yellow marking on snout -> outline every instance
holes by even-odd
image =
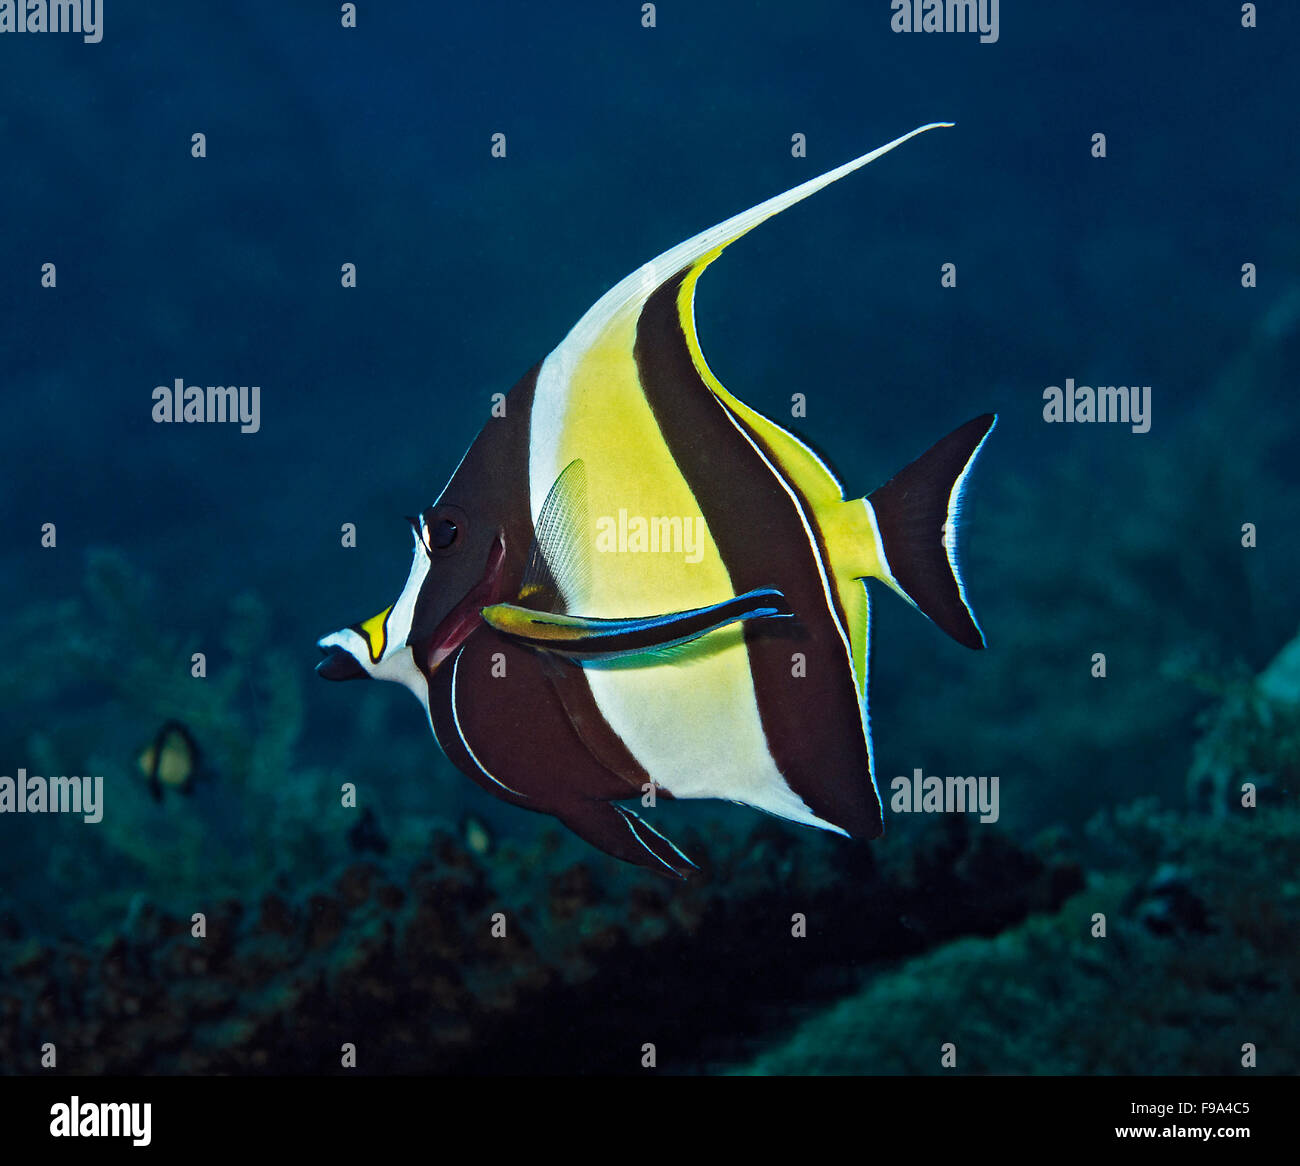
[[[359,630],[366,640],[372,663],[378,663],[386,647],[386,619],[393,609],[391,605],[378,614],[368,619],[359,625]]]

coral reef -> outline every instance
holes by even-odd
[[[338,1070],[342,1043],[356,1044],[360,1072],[633,1071],[644,1041],[657,1043],[662,1068],[697,1071],[733,1055],[738,1042],[759,1042],[792,1006],[827,999],[857,984],[862,969],[964,934],[993,934],[1033,910],[1049,910],[1079,885],[1078,867],[1023,852],[998,833],[957,822],[921,848],[878,863],[867,848],[766,824],[736,843],[723,834],[685,838],[709,863],[698,880],[678,886],[632,869],[611,873],[606,859],[571,862],[555,833],[522,850],[508,843],[485,865],[452,835],[436,834],[427,857],[405,870],[373,860],[349,863],[330,883],[300,894],[270,889],[254,901],[226,900],[208,913],[206,938],[193,938],[189,920],[138,903],[121,935],[96,945],[16,936],[1,944],[0,1047],[6,1072],[36,1072],[42,1042],[57,1045],[59,1071],[74,1073],[317,1073]],[[807,919],[807,938],[793,936],[796,912]],[[497,912],[504,918],[504,935],[492,934]]]
[[[758,1073],[941,1073],[940,1045],[956,1044],[958,1074],[1230,1074],[1242,1072],[1242,1044],[1258,1046],[1258,1072],[1289,1075],[1300,1071],[1300,968],[1294,960],[1293,938],[1300,926],[1300,884],[1294,875],[1300,852],[1300,816],[1292,809],[1214,822],[1137,805],[1094,822],[1110,845],[1124,848],[1142,873],[1101,873],[1056,915],[1039,915],[992,939],[964,938],[874,978],[862,992],[810,1020],[782,1044],[754,1058],[747,1071]],[[1106,916],[1106,937],[1093,937],[1097,912]]]
[[[1293,799],[1300,776],[1300,635],[1291,641],[1256,678],[1237,670],[1224,679],[1213,673],[1198,675],[1202,687],[1220,696],[1220,702],[1202,717],[1203,736],[1196,745],[1188,777],[1188,792],[1192,802],[1218,817],[1239,808],[1250,791],[1256,804],[1277,805],[1285,798]]]
[[[1300,645],[1293,640],[1260,675],[1223,682],[1221,704],[1204,719],[1209,731],[1197,747],[1189,779],[1208,813],[1164,809],[1156,799],[1143,799],[1091,819],[1086,829],[1090,873],[1087,887],[1054,915],[1038,915],[992,939],[964,938],[874,978],[861,992],[808,1021],[784,1043],[755,1057],[747,1071],[758,1073],[939,1073],[941,1043],[956,1044],[958,1072],[1009,1074],[1228,1074],[1242,1071],[1242,1045],[1256,1045],[1259,1071],[1278,1075],[1300,1073],[1300,966],[1295,959],[1295,936],[1300,933],[1300,812],[1295,798],[1297,696],[1300,692]],[[1254,809],[1243,808],[1237,789],[1248,780],[1267,791]],[[1098,914],[1105,918],[1105,936],[1096,933]]]
[[[648,1041],[663,1072],[939,1072],[939,1045],[956,1044],[959,1073],[1236,1072],[1243,1042],[1257,1044],[1263,1072],[1297,1071],[1297,977],[1290,940],[1300,920],[1300,815],[1294,800],[1296,643],[1259,676],[1223,681],[1189,780],[1231,792],[1249,777],[1268,795],[1246,810],[1234,793],[1209,814],[1169,810],[1150,798],[1096,816],[1076,843],[1058,826],[1022,847],[1006,831],[958,816],[892,823],[887,839],[868,846],[719,808],[661,805],[669,830],[701,865],[700,877],[680,885],[605,859],[558,831],[492,840],[482,821],[464,838],[434,815],[404,814],[389,838],[380,813],[343,809],[337,791],[345,778],[372,788],[362,760],[387,730],[380,716],[357,734],[355,752],[329,772],[300,765],[298,680],[266,637],[267,612],[251,597],[236,602],[215,674],[199,683],[185,671],[192,645],[156,626],[148,586],[115,554],[93,558],[84,598],[23,616],[23,643],[66,642],[59,669],[45,667],[24,697],[30,708],[79,707],[15,744],[33,758],[87,756],[115,785],[103,829],[61,822],[35,874],[17,869],[0,922],[0,1072],[39,1072],[42,1044],[55,1044],[60,1073],[326,1073],[339,1071],[342,1045],[356,1045],[358,1072],[633,1072]],[[194,728],[212,771],[193,797],[153,801],[129,765],[146,730],[171,717]],[[19,690],[31,661],[19,650],[5,660],[0,689]],[[50,886],[79,886],[83,892],[43,919],[38,906]],[[204,913],[206,934],[192,934],[192,913]]]

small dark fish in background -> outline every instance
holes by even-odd
[[[162,802],[165,788],[187,795],[191,794],[201,768],[201,753],[193,736],[183,724],[174,720],[167,720],[137,759],[138,768],[148,784],[151,795],[156,802]]]
[[[360,818],[347,832],[347,842],[352,851],[359,854],[369,852],[382,855],[389,851],[389,841],[379,825],[377,815],[368,807],[363,809]]]

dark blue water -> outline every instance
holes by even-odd
[[[865,494],[969,416],[996,410],[1002,419],[970,482],[962,558],[990,651],[967,654],[881,587],[876,593],[871,705],[880,774],[999,772],[1003,828],[1020,841],[1145,795],[1182,808],[1196,743],[1228,677],[1257,672],[1296,631],[1296,375],[1300,368],[1300,166],[1295,145],[1297,13],[1274,4],[1246,31],[1233,4],[1002,4],[997,44],[969,35],[894,34],[885,2],[660,4],[651,30],[635,4],[362,4],[358,29],[340,29],[336,4],[162,5],[107,0],[102,44],[62,35],[0,35],[0,601],[13,618],[0,679],[0,773],[50,765],[109,774],[126,828],[106,841],[80,826],[0,819],[0,856],[15,934],[110,935],[137,896],[189,913],[174,891],[212,879],[236,896],[315,884],[347,858],[338,785],[360,781],[400,859],[422,854],[429,827],[474,812],[504,837],[531,841],[541,824],[475,792],[440,758],[409,696],[316,683],[314,638],[390,603],[406,577],[409,515],[432,502],[492,406],[617,279],[685,236],[930,120],[953,120],[779,217],[731,248],[701,281],[696,312],[704,350],[723,384],[824,451],[852,492]],[[149,801],[134,758],[165,718],[188,712],[219,759],[192,800]],[[153,423],[151,391],[174,382],[260,385],[260,429]],[[1045,424],[1042,392],[1065,382],[1151,385],[1152,426]],[[86,599],[88,554],[108,549],[140,576],[117,606]],[[190,652],[208,653],[211,685],[231,692],[186,704]],[[231,644],[231,602],[251,593],[263,607],[244,647]],[[807,418],[788,421],[794,392],[807,394]],[[57,524],[57,548],[41,547],[42,523]],[[1094,652],[1108,657],[1104,682],[1089,674]],[[39,286],[44,263],[57,264],[57,288]],[[1259,546],[1241,547],[1244,522],[1257,524]],[[342,264],[356,264],[357,287],[340,287]],[[1245,262],[1257,265],[1258,287],[1240,286]],[[492,134],[506,134],[507,157],[491,157]],[[191,157],[193,133],[206,134],[207,157]]]

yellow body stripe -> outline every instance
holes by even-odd
[[[588,520],[593,531],[623,510],[630,516],[679,518],[692,521],[699,541],[694,554],[645,553],[592,550],[581,593],[575,594],[577,579],[556,577],[569,609],[593,618],[626,618],[704,607],[731,599],[735,594],[733,583],[698,503],[668,447],[643,390],[634,350],[641,305],[637,302],[615,316],[577,353],[566,382],[563,418],[549,462],[558,469],[581,457],[586,464]],[[673,662],[682,690],[692,694],[692,708],[748,710],[755,730],[759,725],[743,625],[735,624],[715,630],[684,646]],[[662,674],[651,666],[588,673],[597,701],[615,699],[649,720],[662,717],[661,725],[647,734],[664,740],[684,730],[682,706],[664,688]],[[681,795],[710,774],[689,773],[676,778]]]
[[[569,383],[567,407],[553,463],[561,466],[581,457],[586,463],[588,519],[594,530],[605,519],[616,521],[620,511],[647,519],[670,517],[691,520],[700,533],[699,562],[688,562],[685,554],[642,554],[592,549],[586,596],[570,595],[574,580],[558,580],[571,610],[595,618],[622,618],[702,607],[729,599],[736,593],[697,501],[666,444],[641,385],[634,350],[638,311],[616,318],[580,356]]]

